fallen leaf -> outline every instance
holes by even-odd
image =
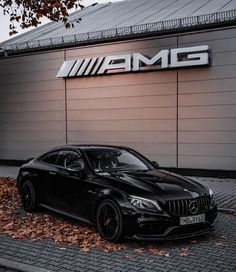
[[[188,248],[181,248],[180,254],[179,255],[183,257],[189,256],[190,255],[189,250]]]
[[[132,260],[132,257],[127,255],[123,257],[125,258],[124,259],[130,260],[131,258]]]
[[[223,239],[227,240],[227,237],[223,235],[221,235],[220,238]]]
[[[197,240],[193,240],[189,241],[189,243],[193,244],[197,244]]]
[[[213,244],[217,247],[226,248],[224,247],[229,247],[229,245],[221,242],[217,242]]]
[[[169,252],[168,252],[164,250],[160,250],[156,247],[151,245],[152,246],[148,246],[148,251],[153,254],[156,255],[161,256],[168,257],[170,256]]]
[[[26,213],[21,207],[21,203],[16,185],[16,180],[11,178],[0,178],[0,233],[7,235],[13,238],[22,239],[30,239],[34,241],[43,240],[51,240],[60,245],[62,245],[61,250],[67,250],[64,247],[65,244],[80,246],[81,251],[86,252],[94,248],[98,248],[108,252],[114,251],[122,249],[126,249],[128,245],[124,243],[110,243],[102,239],[94,227],[74,221],[74,220],[55,215],[39,213]]]
[[[145,249],[143,248],[138,248],[133,250],[135,251],[133,252],[140,253],[146,252],[145,251]]]
[[[66,250],[66,248],[62,247],[61,246],[60,250]]]
[[[146,258],[145,260],[144,258],[144,262],[148,264],[150,264],[154,262],[153,259],[150,259]]]

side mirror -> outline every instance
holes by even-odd
[[[159,164],[155,161],[152,161],[152,164],[155,168],[156,169],[160,168]]]

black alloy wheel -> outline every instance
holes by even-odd
[[[119,207],[114,201],[110,200],[105,200],[100,203],[100,204],[97,210],[96,219],[97,227],[100,234],[105,240],[112,242],[116,242],[122,239],[123,237],[123,221],[121,212]]]
[[[36,199],[35,190],[32,183],[29,181],[25,181],[21,187],[21,199],[24,210],[28,212],[34,211],[36,207]]]

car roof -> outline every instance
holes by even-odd
[[[88,149],[105,148],[116,148],[125,149],[129,149],[129,148],[125,146],[116,145],[112,145],[96,144],[83,144],[79,145],[77,144],[74,144],[70,145],[66,145],[61,148],[68,147],[76,148],[84,150]]]
[[[59,151],[67,149],[77,149],[84,150],[88,149],[105,148],[115,148],[126,149],[131,149],[131,148],[124,146],[112,145],[94,144],[79,144],[81,145],[75,144],[68,144],[66,145],[58,146],[47,150],[36,157],[35,158],[35,159],[39,159],[48,154],[55,151]]]
[[[47,153],[53,151],[65,149],[70,148],[82,149],[83,150],[93,148],[117,148],[126,149],[130,149],[129,147],[116,145],[112,145],[96,144],[66,144],[68,145],[64,145],[56,147],[55,147],[47,151]]]

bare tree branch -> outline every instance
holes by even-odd
[[[68,17],[69,15],[68,11],[73,8],[81,8],[85,7],[81,4],[81,0],[63,0],[59,1],[55,0],[42,0],[38,1],[34,0],[0,0],[0,6],[3,10],[3,14],[9,14],[10,18],[9,27],[10,31],[9,34],[12,35],[17,33],[17,24],[23,29],[31,27],[37,27],[41,22],[41,18],[48,18],[49,20],[59,22],[59,21],[63,22],[66,28],[73,27],[73,24],[68,21]]]

